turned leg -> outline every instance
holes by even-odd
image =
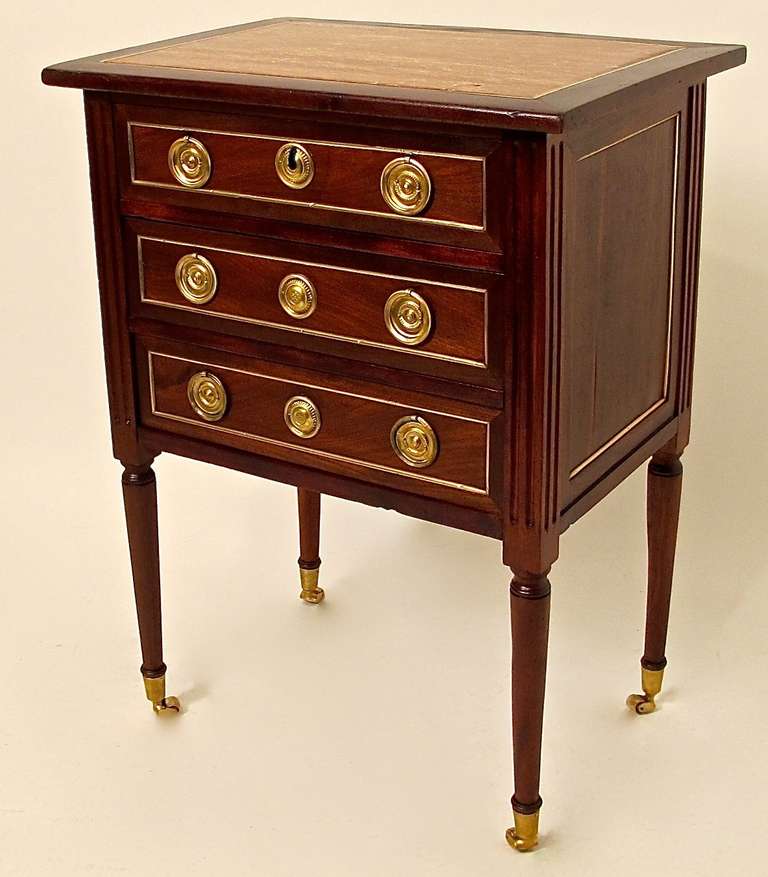
[[[318,586],[320,561],[319,552],[321,496],[318,492],[299,487],[298,492],[299,525],[300,537],[300,557],[298,562],[301,582],[301,599],[307,603],[314,604],[321,603],[325,596],[323,589]]]
[[[648,569],[647,611],[644,654],[641,661],[643,695],[631,695],[627,700],[627,705],[640,715],[655,711],[655,699],[661,690],[666,660],[665,653],[682,483],[683,468],[678,455],[660,452],[652,458],[648,468],[647,495]]]
[[[147,698],[152,702],[154,711],[158,714],[180,712],[180,704],[177,698],[165,696],[165,680],[166,666],[163,661],[156,483],[154,473],[150,466],[140,467],[126,466],[122,478],[125,511],[143,662],[141,668]]]
[[[538,843],[539,810],[542,803],[539,793],[542,731],[547,656],[550,601],[550,583],[545,575],[519,572],[514,575],[510,588],[512,641],[512,712],[515,789],[512,802],[516,827],[508,829],[506,836],[509,844],[519,851],[532,850]]]

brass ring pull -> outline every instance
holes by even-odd
[[[284,419],[287,426],[292,433],[302,439],[310,439],[318,433],[322,424],[319,409],[307,396],[293,396],[286,404],[284,410]]]
[[[428,172],[420,162],[410,157],[402,157],[390,161],[385,167],[381,175],[380,187],[382,196],[391,209],[400,214],[407,215],[418,215],[428,206],[432,193],[432,184]]]
[[[431,465],[437,458],[439,451],[439,445],[436,433],[430,424],[424,418],[415,415],[399,419],[392,428],[390,437],[393,449],[399,458],[408,465],[417,468],[423,468]]]
[[[432,327],[432,315],[427,301],[413,289],[398,290],[390,295],[385,305],[384,311],[385,323],[388,330],[397,340],[406,345],[413,346],[419,345],[427,339]]]
[[[205,185],[210,178],[212,170],[212,164],[210,156],[205,146],[198,140],[189,136],[185,136],[174,141],[169,150],[168,157],[169,169],[177,181],[182,185],[189,188],[199,188]]]
[[[275,167],[279,178],[287,186],[294,189],[302,189],[309,185],[313,178],[315,169],[314,161],[311,154],[307,148],[297,143],[285,143],[278,149],[275,159]]]
[[[213,264],[206,258],[195,253],[183,255],[178,261],[175,270],[175,280],[177,288],[186,299],[196,305],[201,305],[210,301],[215,295],[217,288],[217,276]]]
[[[202,371],[193,375],[188,381],[187,390],[188,401],[197,415],[206,421],[215,422],[222,419],[226,411],[228,401],[226,389],[220,379],[209,372]]]
[[[279,302],[286,313],[290,316],[297,319],[305,319],[313,313],[317,304],[317,293],[313,284],[306,276],[299,274],[290,274],[283,278],[279,286],[278,293]]]

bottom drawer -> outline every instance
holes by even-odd
[[[462,501],[485,508],[492,506],[489,468],[492,427],[500,412],[391,388],[342,379],[274,363],[169,342],[143,339],[139,345],[140,392],[143,424],[258,453],[425,495],[462,497]]]

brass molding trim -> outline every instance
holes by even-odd
[[[206,304],[213,298],[216,292],[218,281],[214,266],[207,258],[196,253],[190,253],[182,256],[177,262],[174,274],[175,283],[180,293],[189,301],[196,305]]]
[[[199,361],[160,352],[147,350],[149,377],[151,413],[156,417],[187,424],[293,450],[298,452],[348,463],[358,466],[412,479],[423,481],[473,494],[485,496],[489,495],[490,440],[490,422],[421,407],[416,410],[427,413],[433,413],[446,418],[480,424],[486,428],[484,488],[425,475],[420,472],[403,470],[297,444],[293,442],[278,440],[208,422],[159,411],[156,400],[153,356],[200,365]],[[409,406],[387,400],[311,384],[301,383],[301,387],[320,390],[324,392],[372,401],[402,409]],[[211,366],[207,368],[215,368],[288,384],[292,381],[266,374],[223,366]]]
[[[672,328],[674,313],[674,290],[676,263],[675,258],[675,242],[677,219],[681,114],[676,113],[584,155],[579,157],[576,161],[582,161],[599,154],[632,138],[670,121],[675,120],[675,140],[674,169],[672,187],[673,196],[671,208],[670,229],[670,252],[668,296],[667,330],[663,387],[662,396],[644,411],[638,415],[591,454],[583,461],[573,468],[569,474],[570,481],[603,455],[608,450],[657,410],[669,401],[672,336]]]
[[[338,212],[424,223],[473,231],[487,231],[487,169],[485,157],[415,150],[399,150],[410,156],[428,156],[482,163],[482,224],[476,224],[419,216],[411,216],[389,212],[385,210],[378,211],[347,207],[318,202],[249,194],[211,188],[200,190],[205,194],[305,207]],[[178,190],[179,185],[143,180],[136,176],[133,128],[153,128],[171,131],[185,131],[189,129],[178,126],[132,121],[127,121],[130,174],[130,182],[135,185]],[[354,149],[366,151],[379,151],[397,155],[399,149],[315,140],[303,140],[304,144],[317,145],[343,149]],[[195,133],[284,142],[287,138],[268,135],[256,135],[210,129],[194,128]],[[199,190],[189,188],[190,192]]]
[[[141,235],[137,235],[139,270],[140,301],[155,306],[200,313],[229,320],[294,332],[371,347],[385,349],[483,369],[488,369],[488,290],[484,288],[459,285],[348,268],[322,263],[300,261],[295,259],[200,245],[187,242]],[[483,295],[483,353],[482,360],[468,359],[394,344],[390,344],[289,324],[230,314],[208,308],[194,307],[162,301],[148,297],[145,290],[144,263],[142,251],[142,241],[147,241],[207,250],[214,253],[223,253],[290,264],[306,268],[321,268],[353,274],[391,279],[406,284],[417,284],[437,288],[444,287]]]

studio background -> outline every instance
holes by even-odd
[[[0,864],[1,875],[194,875],[474,877],[519,873],[548,875],[761,874],[768,793],[768,663],[766,570],[768,309],[766,290],[766,19],[763,4],[558,2],[465,4],[388,2],[246,3],[75,2],[4,6],[2,23],[2,296],[0,441],[4,466],[0,507]],[[622,704],[638,683],[645,595],[644,473],[640,470],[566,534],[554,569],[543,771],[542,849],[520,857],[504,843],[511,791],[507,572],[497,542],[326,497],[321,538],[326,604],[312,608],[298,601],[296,496],[293,488],[165,455],[157,460],[168,692],[180,695],[187,711],[178,721],[156,721],[144,697],[120,489],[120,465],[111,459],[81,94],[40,85],[40,68],[53,62],[216,27],[282,15],[516,28],[748,44],[748,65],[710,79],[692,443],[687,451],[665,690],[657,714],[638,720]]]

